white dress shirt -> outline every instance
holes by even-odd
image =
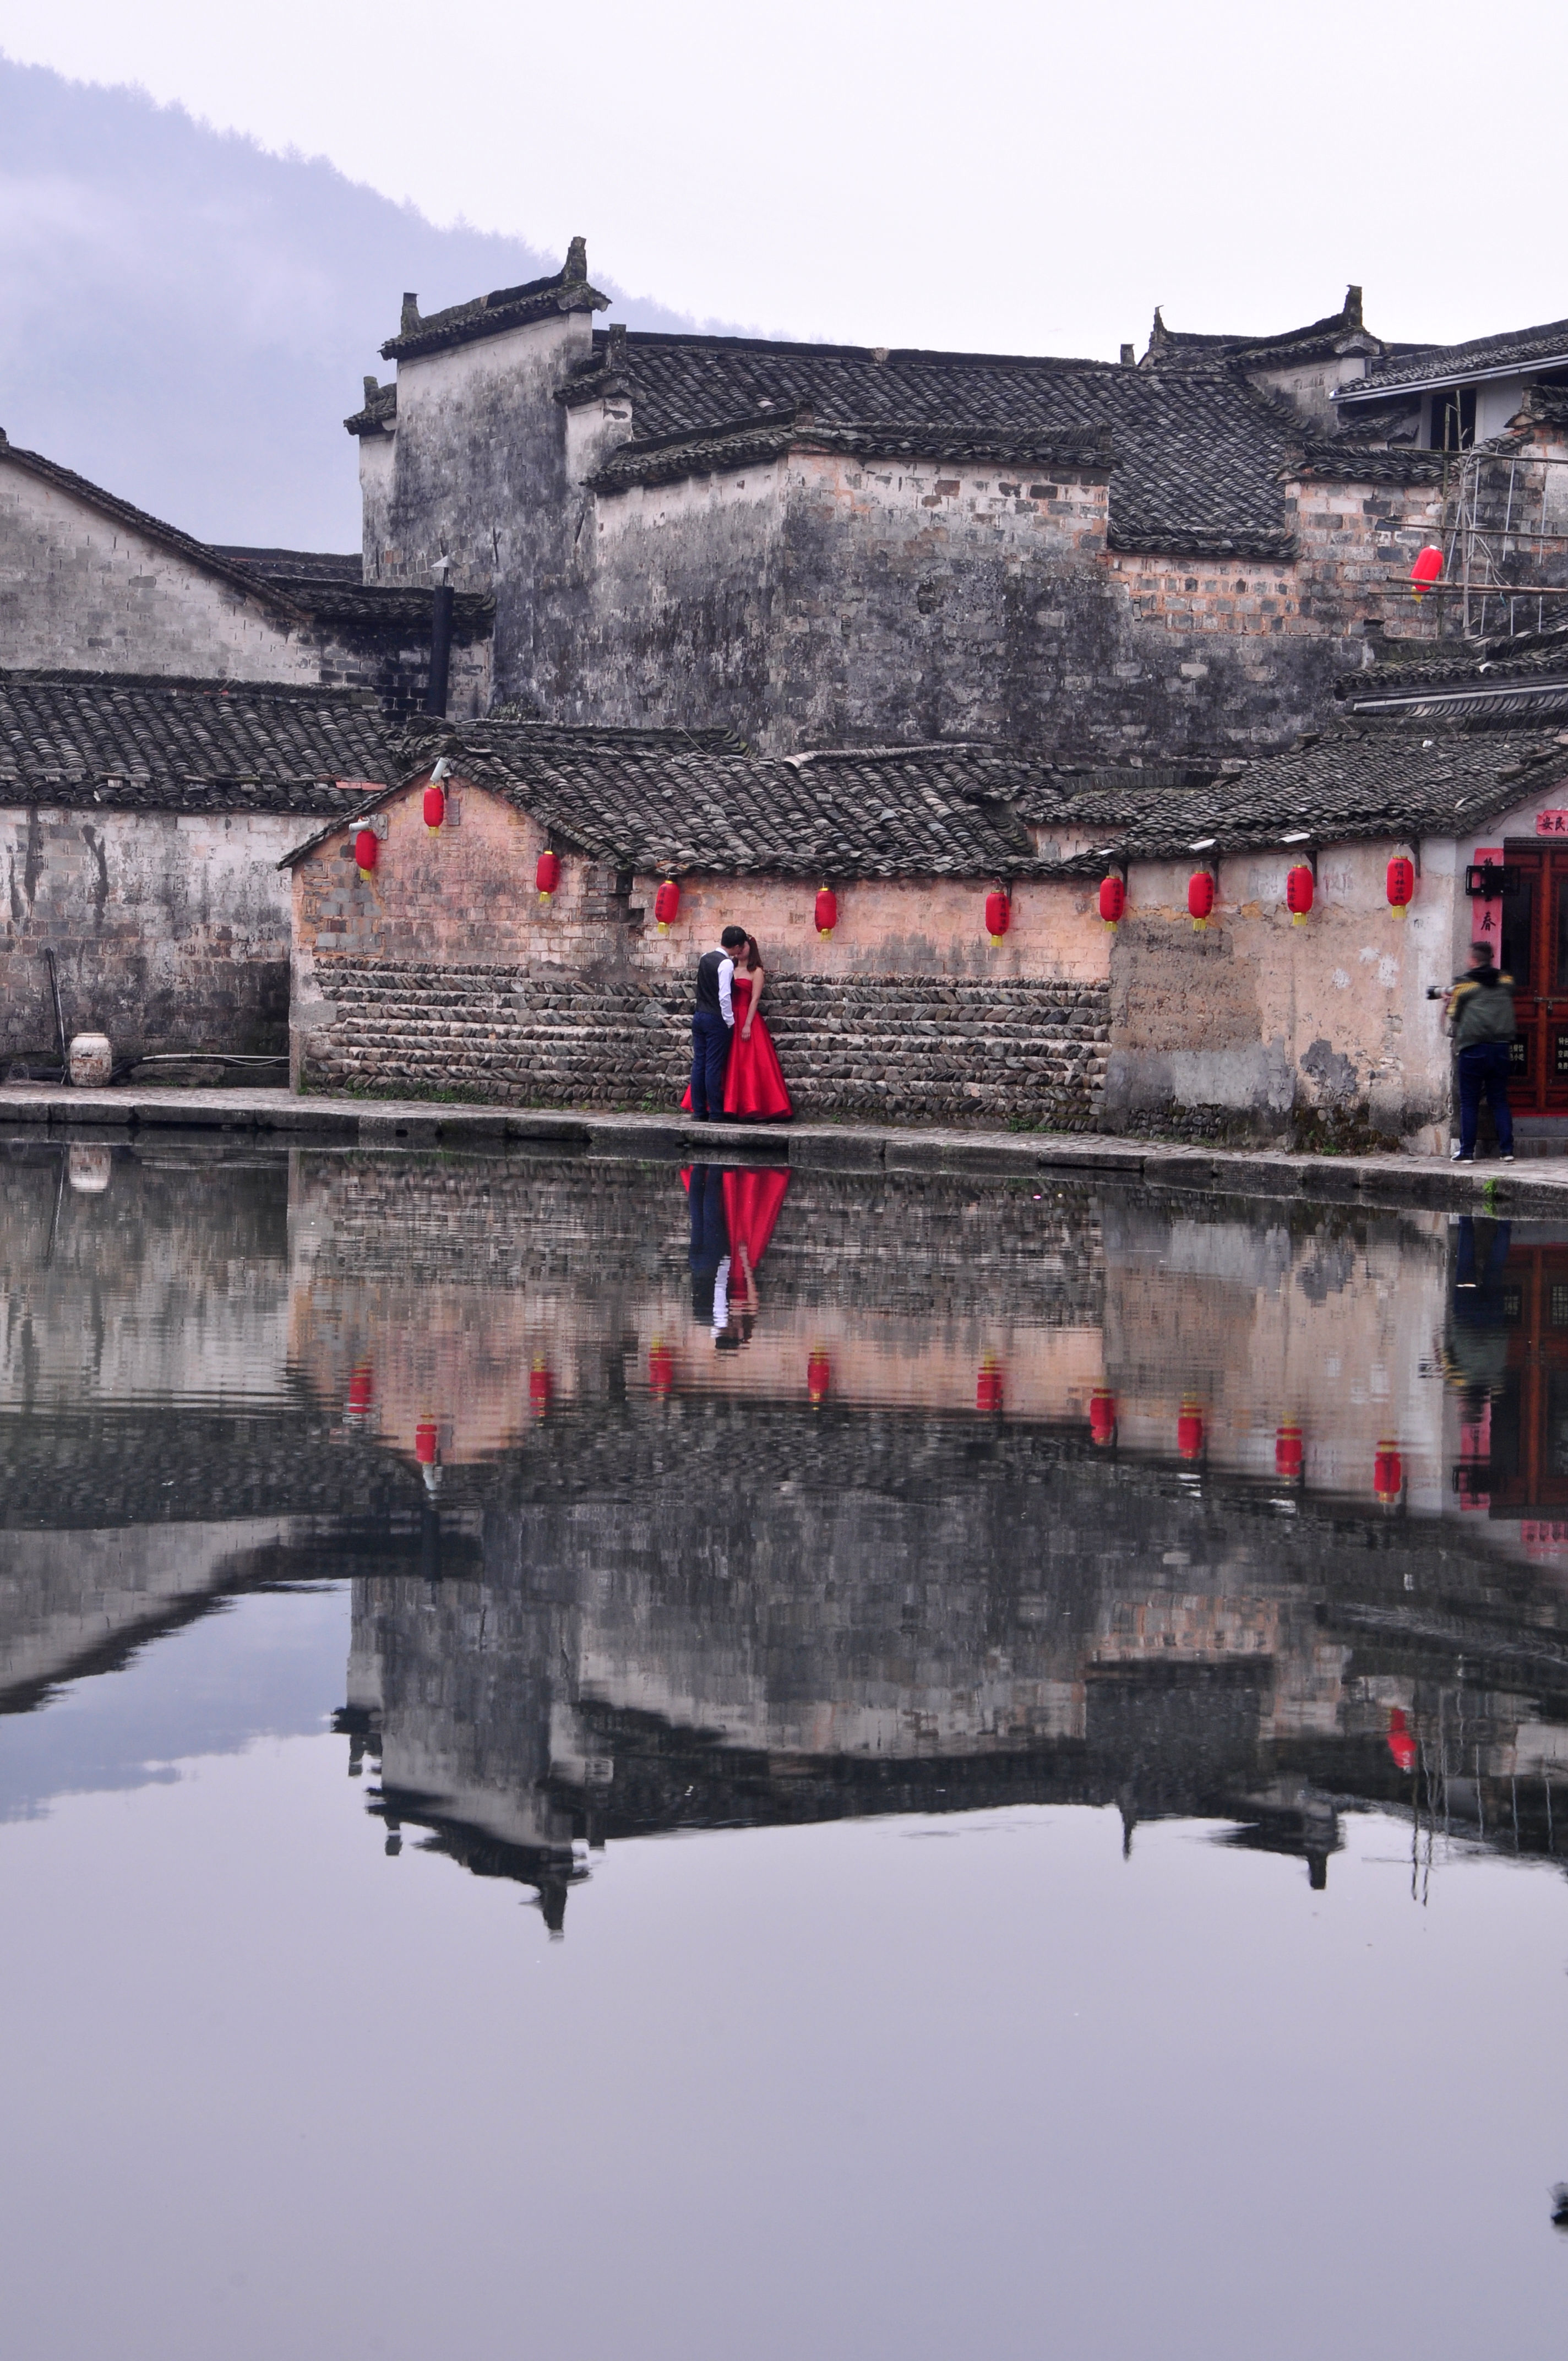
[[[727,1027],[732,1028],[735,1023],[732,1003],[732,985],[735,970],[733,960],[726,953],[720,962],[718,972],[718,989],[720,1011]]]

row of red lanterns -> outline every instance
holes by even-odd
[[[1316,886],[1315,873],[1309,863],[1299,862],[1291,866],[1286,880],[1286,901],[1295,925],[1304,924],[1314,905]],[[1389,860],[1386,878],[1387,899],[1395,916],[1403,918],[1413,897],[1415,884],[1414,864],[1407,856],[1398,855]],[[1205,929],[1217,902],[1217,886],[1213,871],[1205,868],[1192,873],[1187,890],[1187,909],[1196,929]],[[1107,926],[1116,928],[1124,915],[1127,903],[1126,884],[1123,875],[1113,872],[1102,880],[1099,891],[1099,915]]]
[[[1392,1507],[1402,1498],[1405,1483],[1404,1463],[1396,1440],[1386,1437],[1379,1441],[1374,1463],[1374,1492],[1380,1503]],[[1287,1420],[1277,1430],[1275,1450],[1276,1474],[1280,1480],[1292,1484],[1301,1481],[1304,1465],[1304,1434],[1299,1422]],[[1206,1425],[1201,1402],[1186,1397],[1180,1404],[1177,1425],[1177,1447],[1181,1459],[1191,1464],[1201,1458],[1206,1442]],[[1118,1408],[1115,1393],[1106,1388],[1097,1388],[1089,1403],[1090,1439],[1096,1447],[1109,1447],[1116,1440]]]

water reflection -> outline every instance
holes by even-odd
[[[1349,1810],[1377,1806],[1406,1819],[1413,1893],[1457,1840],[1541,1857],[1559,1850],[1568,1712],[1562,1572],[1568,1524],[1568,1236],[1536,1225],[1264,1205],[1220,1210],[1139,1191],[620,1166],[593,1160],[19,1145],[3,1165],[6,1296],[0,1341],[0,1705],[23,1712],[244,1591],[339,1577],[351,1585],[352,1641],[338,1727],[393,1853],[409,1828],[477,1873],[521,1881],[553,1928],[606,1840],[660,1830],[1058,1801],[1116,1806],[1125,1831],[1170,1815],[1223,1821],[1236,1845],[1295,1856],[1321,1890]]]

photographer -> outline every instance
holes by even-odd
[[[1493,966],[1489,944],[1479,940],[1471,946],[1469,972],[1451,988],[1444,1008],[1456,1049],[1461,1117],[1459,1160],[1474,1160],[1481,1098],[1484,1090],[1493,1115],[1502,1160],[1513,1161],[1513,1127],[1508,1095],[1510,1049],[1516,1031],[1512,978]]]

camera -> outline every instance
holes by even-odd
[[[1449,988],[1440,985],[1428,985],[1425,995],[1429,1001],[1440,1001],[1445,998]]]

